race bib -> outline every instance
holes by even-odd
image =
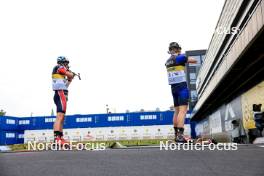
[[[68,89],[67,85],[67,81],[64,79],[54,79],[53,78],[52,83],[53,90],[67,90]]]
[[[173,66],[175,67],[171,67],[167,69],[168,73],[168,81],[170,85],[173,84],[181,83],[182,82],[186,82],[186,77],[184,69],[186,67],[182,66]]]

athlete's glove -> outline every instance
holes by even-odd
[[[70,66],[67,64],[65,66],[67,70],[68,71],[72,73],[73,74],[73,78],[76,76],[78,76],[79,80],[81,80],[80,73],[78,73],[78,74],[70,70]]]

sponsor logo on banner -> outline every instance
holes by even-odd
[[[126,130],[123,128],[121,128],[119,132],[119,140],[127,140],[128,139],[128,135]]]
[[[89,130],[84,136],[83,139],[85,141],[93,141],[95,138],[91,133]]]
[[[140,139],[140,135],[139,134],[138,129],[133,129],[133,131],[131,135],[131,139],[134,140]]]
[[[106,139],[105,138],[104,133],[102,133],[102,129],[101,128],[97,129],[100,131],[96,131],[96,140],[102,141]]]
[[[144,139],[151,139],[151,135],[149,131],[149,129],[144,129],[143,138]]]
[[[153,138],[158,139],[163,139],[164,137],[164,136],[161,129],[159,128],[158,127],[156,134],[155,132],[155,137]]]
[[[46,137],[44,136],[40,136],[40,138],[39,136],[37,140],[40,142],[46,142]]]

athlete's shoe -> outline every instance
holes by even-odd
[[[187,141],[184,136],[184,135],[179,134],[179,135],[176,136],[175,141],[175,142],[180,143],[187,143]]]
[[[56,143],[62,146],[68,146],[71,144],[62,137],[55,137],[55,143]]]

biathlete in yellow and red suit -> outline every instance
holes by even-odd
[[[63,125],[66,111],[67,107],[68,93],[68,88],[75,75],[74,74],[74,73],[69,70],[69,60],[65,57],[60,55],[57,59],[57,65],[53,68],[52,75],[52,86],[54,93],[54,102],[57,108],[57,112],[56,119],[54,123],[54,142],[60,143],[62,145],[66,143],[68,144],[68,142],[63,139]]]

